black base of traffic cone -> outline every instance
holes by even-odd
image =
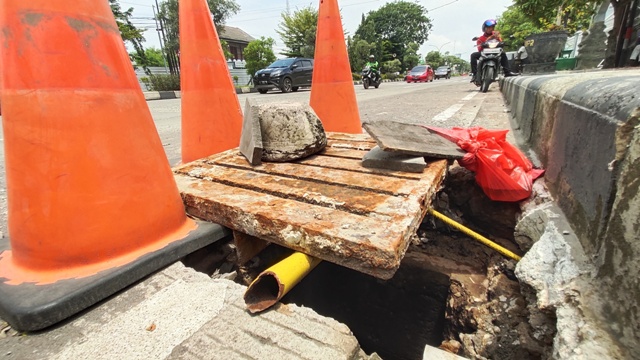
[[[220,225],[197,220],[198,228],[190,233],[186,238],[174,242],[162,249],[145,255],[130,264],[107,270],[86,278],[63,280],[48,285],[37,285],[30,283],[18,285],[8,285],[0,280],[0,317],[18,331],[34,331],[43,329],[67,318],[103,300],[139,280],[197,250],[231,235],[231,231]],[[9,248],[9,239],[1,239],[0,244],[0,254]]]

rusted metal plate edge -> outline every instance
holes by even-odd
[[[404,194],[414,194],[428,191],[425,189],[435,186],[439,188],[446,173],[447,167],[447,160],[436,160],[428,163],[427,166],[423,172],[421,178],[418,183],[412,182],[406,182],[404,186],[398,190],[399,193]]]
[[[364,217],[302,203],[296,203],[282,199],[241,189],[234,194],[224,194],[234,190],[218,191],[211,190],[224,190],[220,184],[204,184],[200,180],[181,175],[175,177],[188,213],[194,216],[223,225],[235,230],[365,273],[384,279],[390,278],[397,269],[408,244],[408,240],[415,229],[413,224],[421,220],[415,217],[397,217],[384,222],[374,218]]]

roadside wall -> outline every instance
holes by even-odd
[[[584,311],[592,313],[619,343],[633,354],[640,354],[640,310],[637,303],[640,298],[640,284],[638,278],[640,271],[640,166],[640,94],[637,89],[640,82],[640,70],[617,70],[510,78],[504,79],[501,88],[506,100],[510,104],[516,131],[525,142],[536,154],[546,170],[545,182],[557,203],[568,219],[586,254],[593,261],[596,271],[588,275],[598,291],[598,302],[590,303]]]

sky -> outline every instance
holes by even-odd
[[[468,60],[470,53],[474,51],[475,45],[470,39],[481,34],[481,25],[484,20],[498,17],[511,4],[513,0],[413,0],[428,9],[428,16],[432,22],[432,28],[427,41],[420,48],[419,53],[423,57],[430,51],[437,50],[460,56]],[[281,13],[287,9],[287,0],[235,0],[241,7],[239,12],[227,20],[226,25],[240,28],[255,38],[270,37],[276,40],[274,51],[277,57],[283,57],[277,54],[285,48],[276,30],[281,20]],[[392,1],[388,0],[338,0],[338,4],[341,9],[344,30],[353,37],[361,20],[361,16],[375,10]],[[139,27],[149,27],[145,34],[145,47],[160,47],[158,35],[152,20],[154,0],[119,0],[123,8],[133,7],[134,24]],[[290,11],[310,6],[318,8],[319,0],[288,0]]]

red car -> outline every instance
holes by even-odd
[[[434,77],[434,70],[428,65],[417,65],[407,74],[406,79],[407,83],[414,82],[426,82],[433,81]]]

